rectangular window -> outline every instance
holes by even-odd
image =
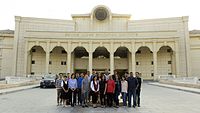
[[[52,61],[49,61],[49,65],[53,64],[52,63]]]
[[[168,75],[172,75],[172,73],[168,73]]]
[[[154,73],[151,73],[152,78],[154,75]]]
[[[172,64],[172,61],[168,61],[168,64]]]
[[[61,51],[62,54],[66,54],[67,52],[64,50]]]
[[[32,64],[35,64],[35,60],[32,60]]]
[[[155,64],[153,63],[155,62],[151,61],[151,65]]]
[[[61,65],[66,65],[66,61],[61,61]]]
[[[34,72],[31,72],[31,75],[34,75]]]
[[[139,62],[136,62],[136,65],[139,65]]]

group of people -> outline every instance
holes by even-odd
[[[129,107],[133,106],[135,108],[136,106],[140,107],[140,95],[142,79],[140,78],[141,74],[137,71],[134,75],[131,71],[130,74],[127,71],[123,76],[119,76],[116,71],[115,73],[114,71],[114,75],[110,75],[107,73],[96,73],[94,70],[91,75],[88,73],[80,73],[82,74],[76,73],[77,74],[72,73],[71,75],[65,75],[59,74],[58,78],[56,80],[57,98],[57,102],[58,106],[61,105],[66,106],[70,105],[73,107],[76,105],[80,105],[83,107],[88,107],[88,106],[91,101],[91,96],[92,98],[92,104],[94,108],[96,108],[98,102],[100,103],[101,107],[111,107],[113,106],[117,108],[119,107],[119,97],[121,97],[123,101],[123,106],[127,106]],[[133,103],[130,102],[133,100]],[[127,101],[128,99],[128,103],[127,105]]]

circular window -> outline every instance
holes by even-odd
[[[95,15],[96,19],[101,21],[106,19],[107,17],[107,11],[103,8],[98,8],[97,10],[96,8]]]

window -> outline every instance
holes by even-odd
[[[168,73],[168,75],[172,75],[172,73]]]
[[[32,52],[36,52],[36,49],[32,49]]]
[[[34,72],[31,72],[31,75],[34,75]]]
[[[61,65],[66,65],[66,61],[61,61]]]
[[[154,73],[151,73],[152,78],[154,75]]]
[[[172,64],[172,61],[168,61],[168,64]]]
[[[52,63],[52,61],[49,61],[49,65],[53,64]]]
[[[61,51],[62,54],[66,54],[66,51],[64,50]]]
[[[135,53],[137,54],[141,54],[141,51],[139,50]]]
[[[153,63],[155,62],[151,61],[151,65],[155,64]]]
[[[32,60],[32,64],[35,64],[35,60]]]
[[[139,62],[136,62],[136,65],[139,65]]]

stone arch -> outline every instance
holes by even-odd
[[[99,56],[99,55],[103,55],[103,52],[104,51],[108,53],[108,55],[104,57],[108,57],[109,58],[110,53],[107,48],[103,46],[100,46],[96,48],[93,53],[93,57],[95,57],[96,55],[95,56],[96,51],[102,51],[102,52],[97,53],[97,56]]]
[[[167,45],[165,47],[164,45],[162,46],[158,49],[158,52],[164,48],[170,49],[173,51],[175,50],[172,49],[173,48]]]
[[[119,46],[114,52],[114,56],[116,56],[116,52],[120,51],[119,50],[120,48],[123,52],[127,52],[127,53],[131,51],[126,47],[124,46]]]
[[[137,47],[135,50],[136,53],[139,49],[143,48],[147,48],[151,53],[152,51],[152,49],[150,47],[146,46],[139,46],[141,47]]]
[[[77,53],[75,52],[80,51],[82,52],[79,53],[81,57],[85,56],[89,56],[89,54],[85,47],[81,46],[78,46],[71,51],[74,52],[75,56]]]
[[[39,45],[35,45],[33,46],[29,49],[27,50],[31,52],[33,52],[31,50],[37,47],[38,47],[44,51],[45,53],[45,49],[41,46]]]
[[[121,46],[114,46],[114,50],[112,51],[116,52],[118,48],[124,47],[128,49],[129,52],[131,52],[131,50],[130,46],[122,45],[124,46],[119,45]]]
[[[76,45],[71,46],[71,52],[72,52],[78,47],[83,47],[88,53],[89,51],[89,50],[88,46],[83,44],[79,45],[76,44]]]
[[[174,43],[172,44],[173,43],[168,44],[162,43],[164,44],[157,44],[157,52],[163,47],[169,47],[174,51],[175,51],[175,47]]]
[[[157,53],[157,58],[158,64],[157,64],[159,69],[158,72],[158,74],[162,75],[175,74],[175,57],[173,49],[169,46],[168,45],[164,45],[160,47]]]
[[[92,52],[94,52],[97,48],[102,47],[106,48],[106,49],[109,53],[111,49],[110,46],[111,45],[104,45],[94,44],[92,48]]]
[[[38,44],[29,44],[28,47],[27,51],[29,51],[34,47],[41,47],[46,53],[46,46]]]
[[[27,67],[28,69],[28,73],[34,75],[36,74],[41,75],[45,73],[45,65],[46,53],[43,47],[39,45],[34,45],[30,50],[30,56],[28,56],[28,63]]]
[[[135,51],[136,52],[141,48],[145,47],[149,49],[151,51],[153,51],[152,47],[151,47],[147,45],[142,45],[140,46],[136,46]]]

